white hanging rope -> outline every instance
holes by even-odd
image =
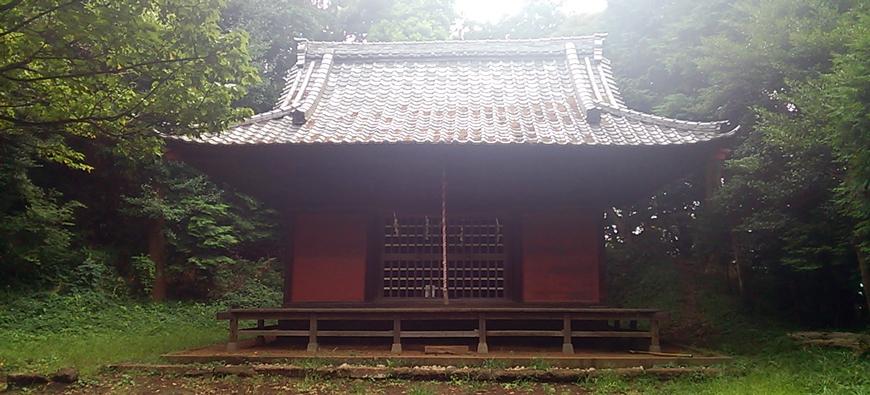
[[[447,210],[446,206],[447,190],[447,185],[446,166],[442,170],[442,178],[441,211],[441,222],[442,244],[442,290],[444,303],[449,305],[448,288],[448,276],[447,272],[448,268],[447,253]]]

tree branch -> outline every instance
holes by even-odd
[[[100,75],[115,74],[141,67],[163,64],[186,62],[205,59],[203,57],[186,57],[188,58],[170,59],[159,60],[119,67],[111,70],[91,71],[87,72],[53,75],[30,78],[19,78],[13,77],[3,74],[2,77],[9,80],[17,82],[35,82],[47,80],[72,78],[89,77]]]
[[[0,7],[0,12],[6,12],[11,10],[23,2],[25,0],[13,0],[8,3],[1,6]]]
[[[27,19],[7,30],[0,33],[0,37],[3,37],[14,32],[16,32],[23,27],[37,20],[60,9],[71,5],[80,2],[80,0],[73,0],[66,3],[62,3],[56,6],[42,12],[32,17]]]
[[[131,115],[145,103],[149,98],[153,96],[164,83],[174,77],[179,69],[175,69],[167,76],[158,80],[155,84],[136,104],[125,110],[116,114],[107,116],[91,116],[40,121],[34,121],[2,115],[0,115],[0,119],[20,126],[27,127],[61,126],[66,124],[100,122],[111,122]]]

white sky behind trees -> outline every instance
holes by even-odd
[[[524,5],[535,0],[455,0],[456,9],[460,17],[464,19],[480,22],[488,22],[492,23],[497,22],[504,17],[518,13]],[[601,12],[607,7],[607,0],[564,0],[559,2],[563,11],[568,14],[589,14]]]

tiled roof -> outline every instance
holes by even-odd
[[[724,131],[726,122],[694,122],[675,120],[633,111],[626,108],[613,79],[609,62],[602,54],[603,35],[548,39],[371,43],[337,43],[300,41],[297,66],[289,73],[286,88],[272,111],[256,115],[223,133],[184,140],[212,144],[357,144],[370,143],[627,145],[664,145],[703,142],[731,134]]]

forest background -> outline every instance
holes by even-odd
[[[866,329],[870,312],[870,4],[861,0],[611,0],[601,14],[564,14],[556,1],[530,2],[518,13],[488,24],[460,19],[451,2],[430,0],[156,0],[152,1],[8,0],[0,5],[0,305],[0,325],[12,341],[0,346],[0,369],[57,365],[60,361],[19,359],[15,351],[46,339],[36,332],[61,326],[72,332],[94,327],[103,314],[161,318],[163,323],[210,322],[214,309],[225,306],[276,306],[281,301],[280,224],[277,213],[257,200],[165,156],[165,141],[157,134],[190,135],[219,131],[249,115],[270,109],[284,85],[284,76],[296,60],[294,36],[315,40],[385,41],[548,37],[608,32],[605,49],[629,107],[659,115],[695,120],[727,119],[741,126],[714,196],[705,200],[702,169],[634,205],[608,209],[605,233],[613,305],[659,307],[674,312],[668,335],[685,342],[713,343],[727,335],[733,326]],[[167,235],[167,254],[159,265],[148,254],[148,234],[156,229]],[[175,344],[212,340],[210,333]]]

